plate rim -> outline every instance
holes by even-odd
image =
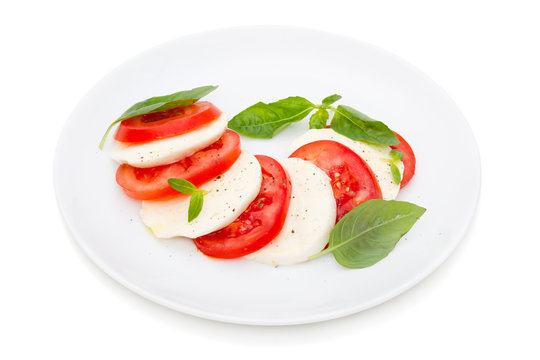
[[[352,36],[308,27],[280,25],[249,25],[216,28],[199,32],[189,33],[156,45],[140,52],[128,58],[105,74],[85,93],[75,105],[64,123],[56,144],[53,168],[53,182],[56,201],[64,222],[78,245],[89,259],[101,270],[120,284],[138,295],[173,310],[197,317],[221,322],[245,325],[280,326],[285,325],[296,325],[320,322],[340,318],[363,311],[383,303],[403,293],[422,281],[435,271],[455,250],[469,231],[473,223],[478,207],[482,184],[482,165],[478,143],[470,125],[461,110],[445,90],[426,74],[404,59],[388,50]],[[326,35],[343,38],[362,46],[366,46],[381,53],[400,63],[435,86],[446,99],[453,105],[471,137],[471,142],[474,153],[469,154],[477,165],[475,176],[478,180],[467,221],[456,236],[456,240],[442,252],[422,271],[408,281],[403,283],[389,292],[357,305],[344,308],[337,311],[329,311],[303,316],[272,319],[266,318],[244,317],[221,314],[172,301],[146,290],[123,277],[108,265],[85,244],[81,235],[68,216],[61,199],[58,181],[60,169],[59,162],[61,144],[66,136],[68,125],[76,110],[88,95],[109,76],[127,64],[160,48],[172,43],[195,37],[204,36],[226,31],[243,31],[241,30],[273,31],[271,30],[292,31]]]

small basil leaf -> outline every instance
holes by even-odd
[[[342,98],[343,97],[337,94],[333,94],[323,99],[322,102],[323,105],[330,105],[334,103]]]
[[[390,154],[393,160],[395,161],[399,161],[403,159],[404,154],[401,150],[397,149],[392,149],[390,152]]]
[[[391,164],[390,164],[392,176],[396,184],[399,185],[401,182],[401,174],[397,166],[393,163]]]
[[[373,265],[387,256],[393,249],[402,236],[408,232],[415,223],[424,213],[426,209],[411,203],[401,201],[373,199],[365,202],[352,210],[339,221],[331,232],[329,246],[325,252],[332,251],[336,260],[342,265],[349,268],[363,268]]]
[[[366,115],[348,106],[339,105],[335,111],[331,124],[332,129],[341,134],[355,140],[359,140],[382,145],[395,145],[399,144],[399,141],[393,132],[383,123],[372,119]]]
[[[203,200],[204,194],[202,190],[195,190],[191,196],[188,211],[188,222],[190,222],[196,218],[200,213],[202,209],[203,205]]]
[[[178,92],[168,95],[153,97],[137,103],[132,106],[127,110],[116,120],[108,127],[98,147],[102,149],[105,141],[112,127],[122,120],[136,116],[156,112],[168,110],[177,107],[190,105],[196,102],[200,99],[216,89],[219,86],[204,86],[193,89]]]
[[[171,178],[167,180],[169,185],[170,186],[175,190],[184,194],[190,195],[197,191],[197,187],[189,181],[182,179],[175,178]]]
[[[327,110],[325,109],[320,109],[311,116],[309,122],[309,128],[312,129],[322,129],[326,127],[327,121],[329,118],[329,114]]]
[[[300,97],[290,97],[271,103],[267,104],[260,102],[253,105],[244,110],[232,118],[228,123],[228,127],[243,135],[258,138],[272,138],[280,129],[289,124],[300,120],[306,117],[315,106],[311,102],[304,98]]]

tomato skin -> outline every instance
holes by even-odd
[[[208,256],[216,258],[237,258],[259,250],[270,242],[278,235],[282,228],[286,218],[289,206],[292,188],[290,178],[279,162],[267,156],[255,155],[261,166],[263,178],[260,191],[256,198],[242,214],[232,223],[226,227],[210,234],[194,239],[195,244],[199,250]]]
[[[129,197],[139,200],[151,200],[165,198],[179,193],[168,185],[168,178],[181,178],[189,181],[198,186],[214,178],[229,169],[239,156],[241,152],[239,135],[231,130],[227,130],[221,138],[206,148],[199,151],[194,154],[175,163],[151,168],[136,168],[127,164],[122,164],[117,170],[115,179]]]
[[[402,188],[407,185],[415,173],[415,169],[416,159],[413,151],[409,144],[405,140],[404,138],[394,131],[394,133],[400,142],[400,144],[391,146],[392,149],[397,149],[402,151],[404,155],[402,161],[404,165],[404,170],[401,183],[399,188]]]
[[[200,101],[188,106],[179,107],[163,111],[140,115],[123,120],[117,130],[114,137],[117,141],[133,143],[147,142],[154,140],[166,138],[183,134],[193,130],[216,119],[221,115],[221,111],[210,102]]]
[[[299,158],[311,162],[322,170],[329,176],[336,201],[337,207],[337,211],[336,222],[358,205],[370,199],[382,199],[382,194],[375,176],[369,167],[361,157],[347,147],[338,142],[327,140],[322,140],[309,143],[299,148],[288,157]]]

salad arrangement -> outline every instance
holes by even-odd
[[[142,201],[140,216],[143,222],[157,238],[186,237],[192,239],[199,250],[206,255],[215,258],[243,258],[274,265],[291,265],[307,261],[329,253],[342,265],[349,268],[363,268],[373,265],[388,255],[400,239],[424,213],[425,209],[412,203],[394,200],[402,187],[406,186],[414,175],[416,162],[413,150],[404,139],[385,125],[346,105],[334,105],[342,96],[335,94],[327,97],[318,105],[302,97],[290,97],[270,103],[260,102],[249,107],[229,120],[213,103],[200,100],[218,86],[205,86],[168,95],[150,98],[132,106],[110,125],[100,143],[102,147],[110,130],[119,122],[110,156],[120,164],[115,179],[127,196]],[[267,156],[250,154],[242,150],[239,134],[268,140],[292,123],[310,116],[308,130],[291,144],[288,150],[289,158],[280,161]]]

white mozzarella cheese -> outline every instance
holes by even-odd
[[[323,140],[329,140],[338,142],[348,147],[362,158],[371,169],[378,181],[384,200],[392,200],[396,198],[400,188],[399,184],[396,184],[391,173],[390,164],[384,160],[392,160],[390,153],[392,149],[388,146],[370,144],[362,141],[356,141],[337,133],[329,128],[324,129],[312,129],[295,139],[288,148],[288,155],[292,154],[295,150],[306,144],[316,141]],[[403,164],[401,161],[396,164],[402,175],[404,167]]]
[[[138,144],[115,141],[110,154],[113,159],[120,163],[126,163],[135,167],[142,168],[152,167],[169,164],[191,155],[196,152],[208,146],[219,139],[227,128],[227,118],[223,113],[219,118],[192,131],[176,136],[167,138]]]
[[[201,211],[197,218],[188,223],[188,211],[190,196],[185,195],[166,200],[143,201],[140,215],[144,224],[149,227],[158,238],[169,238],[178,236],[194,238],[216,231],[230,224],[246,209],[259,193],[262,180],[261,167],[255,156],[243,151],[239,157],[229,170],[216,178],[198,187],[208,192],[204,197],[203,206]]]
[[[292,187],[291,199],[286,219],[281,232],[267,245],[261,249],[244,257],[254,261],[274,265],[290,265],[307,261],[308,257],[321,251],[326,245],[329,239],[330,233],[335,224],[336,214],[336,204],[328,175],[311,163],[300,159],[292,158],[281,161],[281,163],[290,176]]]

